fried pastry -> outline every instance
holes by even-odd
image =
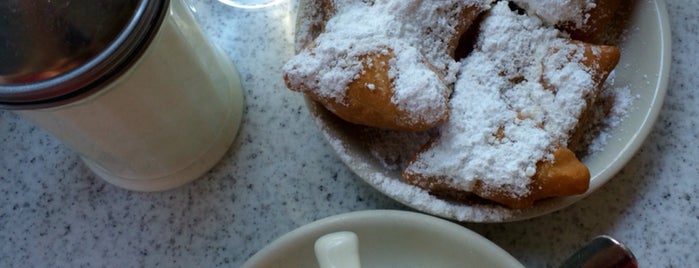
[[[325,0],[308,3],[315,12],[303,11],[317,17],[302,29],[307,46],[300,47],[301,51],[283,67],[285,82],[290,89],[305,93],[342,119],[357,124],[380,128],[408,131],[417,131],[431,128],[444,122],[449,118],[448,102],[459,66],[453,55],[459,39],[479,13],[485,9],[484,1],[470,0],[424,1],[417,0],[395,1],[379,1]]]
[[[630,15],[631,9],[634,5],[634,0],[594,0],[595,6],[590,9],[587,14],[588,20],[581,26],[576,25],[569,22],[561,24],[559,27],[570,34],[572,39],[594,44],[615,45],[619,43],[619,39],[622,33],[621,30],[628,21]]]
[[[514,2],[532,14],[539,16],[544,22],[570,34],[572,39],[594,44],[614,45],[618,43],[618,39],[621,33],[622,26],[628,18],[632,6],[635,0],[514,0]]]
[[[617,47],[593,45],[561,38],[558,30],[545,26],[538,18],[514,13],[505,2],[499,2],[492,8],[483,21],[474,51],[464,59],[450,104],[452,113],[449,121],[438,127],[438,136],[422,149],[407,166],[402,175],[405,181],[443,197],[467,197],[471,194],[514,208],[530,207],[537,200],[550,197],[582,194],[588,189],[590,173],[567,146],[590,102],[595,99],[604,81],[620,59]]]

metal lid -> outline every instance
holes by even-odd
[[[2,0],[0,4],[0,108],[9,109],[20,109],[53,106],[68,102],[92,92],[103,83],[116,76],[130,65],[146,47],[157,31],[169,4],[169,0],[56,0],[46,1]]]

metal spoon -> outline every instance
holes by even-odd
[[[595,238],[582,248],[570,256],[560,267],[563,268],[618,268],[635,268],[639,266],[636,259],[632,252],[624,245],[611,237],[603,235]]]

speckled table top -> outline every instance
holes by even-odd
[[[123,190],[96,178],[73,152],[52,136],[12,112],[0,111],[0,267],[157,267],[237,267],[269,242],[300,226],[331,215],[366,209],[408,209],[376,191],[352,173],[325,142],[310,116],[300,95],[285,89],[278,69],[292,54],[294,8],[272,8],[257,10],[236,10],[211,0],[193,0],[192,4],[205,32],[231,56],[242,75],[246,98],[242,127],[230,150],[213,170],[191,184],[168,192],[142,193]],[[528,267],[553,267],[589,239],[600,234],[608,234],[626,243],[635,253],[642,267],[698,266],[699,262],[699,102],[695,89],[699,88],[699,31],[699,2],[691,0],[674,0],[667,3],[672,33],[672,69],[665,103],[652,132],[636,155],[612,180],[592,195],[564,210],[526,221],[496,224],[464,224],[469,228],[489,238]]]

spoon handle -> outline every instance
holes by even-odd
[[[608,236],[603,235],[595,238],[582,248],[570,256],[560,267],[563,268],[621,268],[635,268],[639,266],[634,255],[628,248],[618,241]]]

